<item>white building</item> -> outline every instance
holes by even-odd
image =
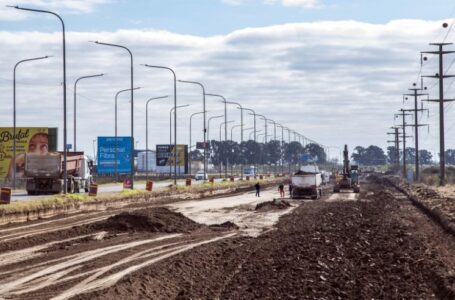
[[[146,172],[147,169],[150,172],[156,172],[156,151],[149,150],[147,155],[146,156],[146,151],[140,152],[138,153],[137,162],[137,171],[140,172]],[[147,157],[147,161],[146,163],[146,159]]]

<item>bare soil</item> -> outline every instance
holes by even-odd
[[[454,299],[454,254],[451,247],[454,241],[405,199],[401,199],[394,189],[378,185],[362,186],[368,190],[359,201],[340,201],[332,202],[318,201],[306,202],[292,213],[281,218],[276,231],[271,231],[256,238],[232,238],[196,248],[123,279],[113,288],[79,296],[75,299],[109,299],[126,297],[135,299],[290,299]]]
[[[363,184],[361,194],[341,193],[329,201],[330,194],[317,201],[302,201],[292,212],[281,217],[273,230],[268,229],[256,238],[240,235],[241,229],[232,221],[209,226],[196,223],[184,215],[161,207],[145,207],[93,214],[87,219],[74,218],[65,222],[61,218],[50,224],[34,227],[36,235],[28,236],[26,228],[0,227],[0,298],[15,299],[146,299],[455,299],[455,239],[415,207],[398,191],[380,182]],[[273,197],[263,196],[265,203],[260,205],[259,211],[245,211],[250,216],[266,217],[277,213],[285,202],[272,201]],[[216,199],[216,214],[220,214],[219,202],[231,204],[239,198]],[[238,217],[240,206],[235,211],[224,211]],[[67,229],[53,231],[56,225]]]
[[[180,232],[187,233],[202,228],[202,225],[195,222],[189,219],[180,213],[174,212],[164,207],[155,207],[153,208],[147,208],[131,211],[124,212],[110,217],[106,220],[89,225],[94,230],[98,231],[102,230],[118,232],[133,231],[160,232],[171,233]]]

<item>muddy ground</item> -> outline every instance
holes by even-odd
[[[333,195],[327,194],[319,201],[289,201],[290,206],[278,204],[276,190],[266,191],[257,199],[252,193],[210,200],[180,202],[164,208],[141,207],[136,210],[93,213],[84,218],[76,217],[65,222],[60,219],[46,225],[30,227],[34,232],[33,236],[27,236],[27,230],[10,227],[0,228],[0,298],[13,299],[312,299],[455,299],[455,240],[413,206],[410,201],[392,188],[378,184],[363,184],[361,194],[343,193]],[[58,226],[65,229],[50,232]],[[14,245],[13,251],[4,244]]]

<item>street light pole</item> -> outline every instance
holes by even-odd
[[[176,166],[177,160],[177,108],[177,83],[176,74],[174,70],[168,67],[144,64],[143,66],[151,68],[163,69],[168,70],[173,74],[174,84],[174,185],[177,185],[177,164]]]
[[[27,59],[22,60],[16,63],[13,70],[13,163],[13,189],[17,188],[16,187],[16,139],[17,141],[16,134],[16,75],[17,67],[22,63],[30,61],[40,60],[49,58],[51,56],[46,56],[42,57],[39,57]]]
[[[105,74],[101,73],[103,74],[98,74],[94,75],[84,76],[77,78],[74,84],[74,88],[73,93],[74,91],[74,104],[73,123],[73,130],[74,130],[73,134],[74,142],[73,140],[74,146],[74,152],[76,152],[77,151],[76,142],[77,141],[76,136],[77,132],[76,125],[77,101],[76,102],[77,94],[77,84],[80,80],[89,78],[98,77],[104,76]]]
[[[187,107],[191,105],[188,104],[184,104],[186,105],[182,105],[171,108],[169,116],[169,126],[170,132],[169,130],[170,136],[170,140],[169,145],[172,145],[172,114],[174,111],[174,116],[176,115],[175,111],[179,108]],[[175,171],[174,178],[174,183],[176,186],[176,173],[177,159],[175,155],[174,158],[174,173]],[[169,176],[171,177],[172,170],[172,166],[170,166]],[[177,153],[177,145],[175,144],[174,148],[174,152]],[[176,125],[175,119],[174,121],[174,125]],[[174,132],[176,132],[175,128],[174,127]],[[176,137],[177,136],[173,137],[176,138]]]
[[[189,172],[190,176],[192,173],[191,171],[192,167],[191,168],[192,161],[191,156],[192,138],[192,119],[195,115],[204,114],[207,112],[203,111],[201,112],[193,113],[190,117],[189,135],[189,162]],[[205,137],[205,129],[204,131],[204,139]],[[205,146],[205,141],[204,143],[204,148]],[[204,181],[205,179],[205,174],[204,176]],[[205,162],[204,160],[204,164],[205,166]],[[205,168],[204,169],[205,171]]]
[[[224,116],[222,115],[217,115],[219,116],[214,116],[209,118],[208,120],[207,131],[207,138],[209,145],[210,143],[210,135],[209,137],[210,129],[210,121],[214,119],[221,118]],[[208,164],[208,161],[207,162]]]
[[[221,147],[221,131],[223,124],[225,128],[225,133],[227,129],[227,124],[235,122],[233,121],[226,121],[228,122],[223,122],[220,124],[219,137],[219,143]],[[221,160],[221,155],[220,158],[220,178],[222,177]],[[225,178],[227,178],[227,165],[225,165]],[[224,155],[226,157],[228,156],[225,152]],[[220,153],[220,154],[224,152],[219,151]],[[226,140],[225,141],[226,143]]]
[[[203,111],[202,109],[203,115],[203,124],[204,154],[204,162],[203,160],[204,168],[204,174],[208,174],[207,173],[207,138],[206,133],[207,135],[206,124],[206,97],[205,88],[203,84],[199,82],[191,81],[179,80],[179,82],[197,85],[201,87],[202,88],[203,100]],[[206,180],[204,175],[204,181]]]
[[[211,117],[208,119],[207,133],[207,136],[210,143],[210,136],[209,138],[210,128],[210,121],[214,119],[221,118],[224,116],[222,115],[219,115]]]
[[[264,115],[258,114],[257,115],[264,120],[264,126],[265,130],[264,137],[264,151],[266,155],[267,143],[267,139],[268,135],[267,128],[268,120]],[[265,169],[266,163],[264,166],[263,164],[263,169]],[[264,158],[264,154],[263,152],[263,156]],[[267,154],[266,157],[267,159]],[[264,170],[263,171],[264,173]]]
[[[221,98],[223,103],[224,103],[224,113],[225,121],[223,122],[227,123],[227,101],[225,97],[221,95],[217,94],[211,94],[209,93],[205,95]],[[228,156],[226,156],[225,159],[225,178],[227,178],[227,170],[228,160]],[[227,143],[227,125],[225,128],[225,147]]]
[[[289,147],[291,142],[290,139],[291,130],[289,128],[285,127],[284,129],[288,131],[288,145],[289,149],[291,148]],[[291,172],[291,157],[289,157],[288,165],[289,171],[289,175]]]
[[[130,89],[125,89],[117,92],[115,96],[115,145],[116,143],[115,152],[115,171],[117,183],[119,179],[118,168],[118,144],[117,135],[118,137],[117,130],[117,119],[118,111],[117,106],[118,106],[117,102],[118,102],[118,95],[124,92],[132,90]],[[137,88],[133,88],[133,90],[141,89],[141,87],[135,87]],[[134,162],[133,156],[134,157],[134,152],[132,152],[131,154],[133,157],[131,158]]]
[[[62,27],[62,34],[63,50],[62,48],[63,56],[63,120],[64,118],[63,140],[64,148],[63,146],[64,160],[63,170],[64,176],[64,182],[63,184],[64,192],[62,193],[67,194],[67,146],[66,148],[67,140],[67,103],[66,84],[67,86],[66,77],[66,47],[65,28],[65,24],[62,18],[58,14],[51,11],[37,9],[25,8],[17,6],[7,6],[12,7],[16,9],[49,14],[53,15],[60,20]]]
[[[284,128],[281,124],[277,123],[277,126],[281,128],[281,137],[280,148],[281,172],[283,175],[284,171],[284,154],[283,156],[284,150]]]
[[[232,104],[237,105],[241,112],[241,142],[240,146],[241,154],[241,180],[243,180],[243,158],[244,160],[243,153],[242,145],[243,143],[243,125],[244,127],[243,118],[243,107],[239,104],[240,103],[227,101],[224,103],[228,104]]]
[[[130,173],[131,181],[131,189],[134,189],[134,145],[134,90],[133,85],[134,87],[133,79],[134,81],[133,59],[133,55],[131,51],[126,47],[122,45],[107,43],[97,41],[93,42],[96,44],[115,47],[124,49],[125,50],[129,53],[130,57],[130,80],[131,102],[131,142],[130,149],[132,157],[131,158],[131,169]]]
[[[254,136],[255,148],[257,145],[257,140],[256,142],[257,137],[256,122],[256,114],[254,110],[248,108],[244,108],[244,109],[249,111],[253,113],[254,119]],[[254,178],[256,178],[257,169],[257,165],[258,164],[254,163],[255,171],[254,170],[255,175],[254,173]],[[256,163],[256,158],[255,161]]]
[[[148,151],[149,153],[148,144],[148,107],[149,103],[155,100],[164,99],[169,97],[167,96],[163,96],[159,97],[156,97],[148,99],[146,103],[146,159],[145,157],[146,163],[146,180],[148,180]]]
[[[277,123],[274,121],[270,119],[268,119],[268,121],[274,124],[274,141],[276,144],[277,139],[276,141],[276,129]],[[275,176],[277,173],[277,163],[275,160],[274,168]]]

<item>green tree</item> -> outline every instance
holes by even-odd
[[[423,164],[427,165],[432,164],[432,157],[433,159],[431,152],[427,150],[423,149],[421,150],[419,150],[419,160],[420,164]]]
[[[325,154],[324,147],[323,149],[320,145],[313,143],[309,143],[311,144],[307,144],[304,149],[304,152],[308,154],[312,157],[315,158],[317,163],[326,163],[327,159],[326,152]]]
[[[447,149],[445,152],[445,157],[446,163],[451,165],[455,165],[455,149]]]
[[[387,149],[387,160],[389,164],[395,165],[396,163],[396,147],[394,146],[389,146]]]

